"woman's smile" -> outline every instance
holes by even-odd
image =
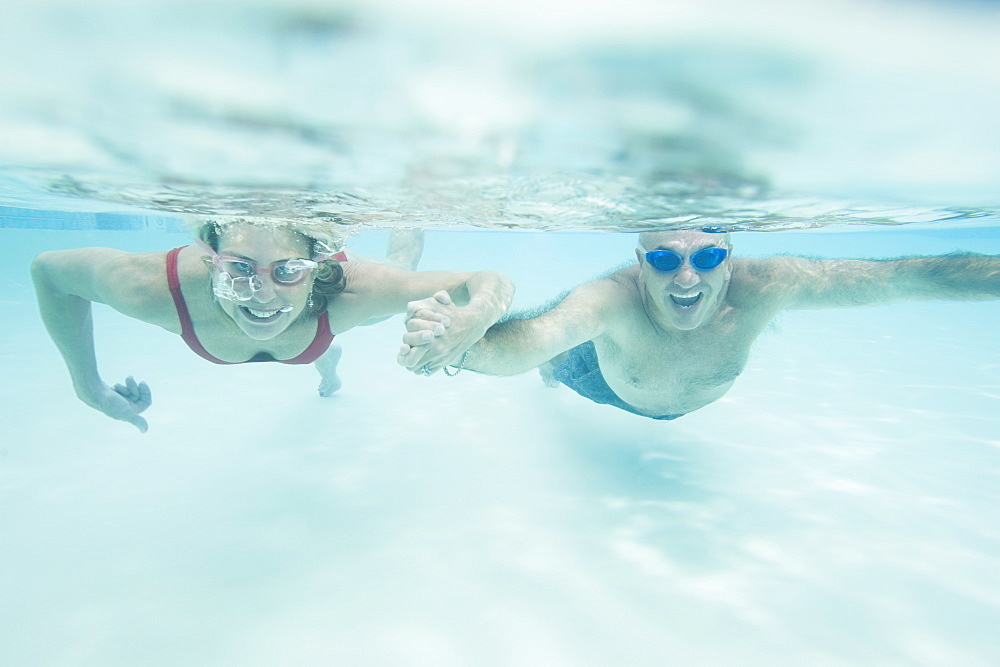
[[[239,310],[252,322],[261,323],[274,321],[282,314],[293,311],[293,307],[289,305],[278,309],[262,309],[252,308],[248,306],[239,306]]]

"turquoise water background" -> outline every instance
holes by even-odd
[[[997,302],[900,304],[876,308],[786,313],[757,343],[747,369],[724,399],[672,423],[654,422],[584,400],[566,389],[546,389],[534,372],[508,379],[478,376],[418,378],[395,365],[401,318],[337,336],[344,348],[341,393],[319,399],[313,369],[266,364],[219,368],[192,355],[177,337],[98,308],[96,318],[99,361],[108,381],[132,374],[151,383],[154,399],[147,435],[88,409],[74,397],[61,361],[38,319],[27,280],[27,260],[39,249],[101,244],[133,250],[161,249],[186,242],[178,233],[6,230],[3,234],[6,333],[3,339],[5,437],[0,450],[0,573],[2,654],[9,664],[356,664],[360,665],[855,664],[990,665],[997,654],[998,562],[997,501],[1000,375]],[[521,287],[516,305],[532,306],[630,256],[635,237],[627,233],[428,232],[423,268],[488,267],[508,271]],[[937,253],[960,249],[1000,253],[1000,235],[992,228],[831,232],[739,233],[734,238],[738,252],[853,256]],[[378,254],[387,233],[366,231],[353,239],[357,250]]]
[[[155,252],[190,242],[179,216],[261,216],[335,227],[362,254],[379,255],[393,226],[428,228],[421,269],[501,269],[519,285],[515,307],[532,307],[633,257],[636,230],[714,223],[734,230],[736,254],[874,258],[967,251],[1000,254],[1000,15],[994,2],[705,2],[352,2],[46,0],[5,4],[0,29],[0,389],[0,664],[21,665],[663,665],[995,665],[1000,655],[1000,484],[1000,303],[929,303],[784,313],[755,344],[747,369],[723,399],[674,422],[653,422],[542,385],[536,374],[419,378],[395,365],[401,318],[343,333],[342,391],[320,399],[314,369],[265,364],[219,368],[193,355],[178,337],[98,307],[95,312],[99,366],[110,383],[134,374],[153,388],[146,435],[89,409],[74,397],[65,368],[37,315],[27,267],[38,251],[96,245]]]

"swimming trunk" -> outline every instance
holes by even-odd
[[[681,417],[685,413],[655,417],[640,412],[620,398],[607,384],[599,367],[594,341],[588,341],[569,350],[567,359],[553,370],[553,377],[582,396],[598,403],[610,405],[641,416],[659,420],[671,420]]]
[[[181,336],[190,349],[203,358],[213,363],[225,365],[274,361],[287,364],[308,364],[313,362],[325,353],[332,343],[334,336],[330,331],[327,313],[324,311],[318,319],[316,335],[308,347],[301,353],[293,358],[279,361],[267,352],[260,352],[244,362],[230,362],[221,360],[211,354],[202,346],[195,333],[192,321],[181,291],[177,265],[179,252],[185,247],[179,247],[168,252],[166,263],[168,284],[182,328]],[[334,255],[334,259],[342,262],[347,260],[345,253],[341,252]]]

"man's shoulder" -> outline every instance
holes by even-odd
[[[639,289],[638,281],[639,273],[639,265],[634,262],[614,267],[589,282],[609,291],[632,291],[638,293]]]
[[[732,305],[742,307],[766,308],[770,306],[772,301],[780,302],[798,281],[798,275],[801,269],[802,258],[791,256],[772,256],[763,258],[734,258],[733,263],[733,271],[728,292],[728,299]]]
[[[602,320],[617,320],[627,311],[641,302],[635,276],[627,268],[609,273],[581,284],[559,299],[559,305],[563,312],[571,311],[585,311]]]
[[[797,262],[802,258],[790,256],[771,256],[761,258],[743,257],[733,258],[733,279],[748,283],[768,283],[781,276],[795,271]]]
[[[615,269],[581,285],[575,289],[574,293],[578,292],[589,296],[594,299],[620,299],[626,295],[639,295],[637,264],[633,265]]]

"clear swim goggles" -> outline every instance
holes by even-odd
[[[700,271],[708,271],[717,267],[725,260],[729,253],[728,249],[720,247],[707,247],[693,253],[689,256],[692,267]],[[680,268],[684,261],[683,256],[671,250],[655,250],[645,253],[646,261],[655,269],[662,272],[672,272]]]
[[[314,260],[299,258],[279,260],[263,268],[250,259],[219,255],[212,247],[197,239],[196,244],[210,255],[212,264],[217,273],[213,281],[213,292],[218,298],[242,302],[251,300],[257,292],[263,289],[261,274],[267,275],[277,284],[291,286],[303,282],[311,271],[319,266],[319,262],[330,258],[334,253],[320,253]]]

